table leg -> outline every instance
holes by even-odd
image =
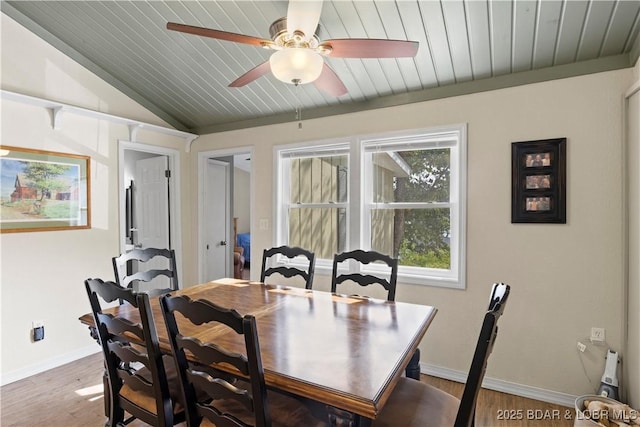
[[[420,367],[419,363],[420,359],[420,350],[416,349],[409,363],[406,368],[405,372],[407,377],[413,379],[420,380]]]

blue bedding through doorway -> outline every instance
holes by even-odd
[[[243,257],[244,255],[245,261],[246,262],[250,262],[250,257],[251,253],[250,248],[250,233],[239,233],[237,236],[237,245],[244,248]]]

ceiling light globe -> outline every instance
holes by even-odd
[[[272,54],[270,58],[270,63],[271,71],[278,80],[291,84],[303,84],[315,81],[321,74],[324,63],[322,56],[311,49],[305,48],[286,48]]]

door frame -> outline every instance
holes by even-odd
[[[233,156],[239,154],[247,154],[253,159],[253,147],[237,147],[237,148],[203,151],[198,153],[198,243],[198,279],[201,284],[204,280],[205,270],[204,262],[205,258],[205,245],[206,225],[204,211],[204,188],[206,184],[206,174],[208,159]],[[227,199],[227,208],[229,220],[227,226],[226,234],[228,243],[233,239],[232,233],[233,221],[233,192],[232,177],[228,180],[229,188],[229,197]],[[229,272],[233,273],[233,251],[235,244],[228,244],[227,248],[229,252],[228,256],[229,262]],[[253,203],[253,190],[254,186],[253,161],[251,165],[250,188],[250,193],[249,197],[250,203]],[[230,174],[233,174],[233,168],[230,168]]]
[[[120,253],[126,252],[126,233],[124,229],[126,222],[126,210],[125,201],[126,201],[124,177],[125,173],[125,151],[128,150],[149,153],[168,157],[169,168],[172,172],[169,182],[169,191],[170,239],[172,246],[176,254],[176,261],[179,275],[178,280],[182,284],[181,264],[182,254],[181,219],[181,205],[180,182],[181,178],[180,163],[180,151],[175,149],[133,142],[126,140],[118,140],[118,189],[119,211],[119,240]]]

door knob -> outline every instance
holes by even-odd
[[[227,242],[223,240],[221,242],[220,240],[220,245],[222,246],[226,246],[227,244]]]

